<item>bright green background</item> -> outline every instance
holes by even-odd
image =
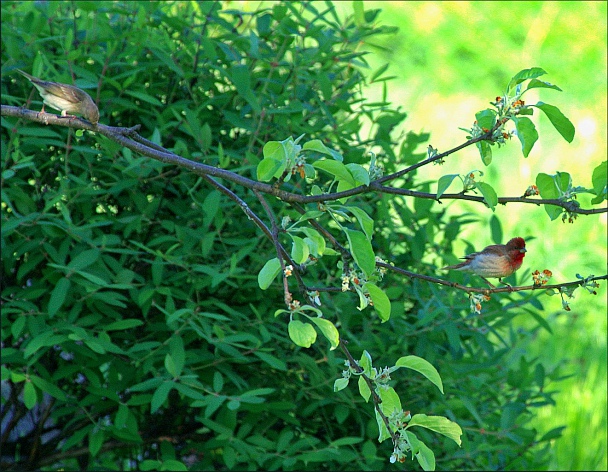
[[[380,23],[400,28],[375,49],[368,44],[361,46],[372,52],[367,58],[373,70],[388,62],[391,66],[385,75],[397,76],[389,85],[388,100],[402,105],[408,115],[403,130],[431,132],[431,145],[443,151],[462,143],[466,135],[458,127],[470,128],[476,112],[489,106],[488,102],[501,94],[510,77],[521,69],[538,66],[549,72],[541,78],[562,87],[563,91],[541,90],[524,97],[529,104],[541,100],[557,106],[575,124],[576,136],[571,145],[563,140],[544,116],[534,115],[540,136],[528,159],[523,159],[517,139],[494,153],[493,165],[485,169],[474,147],[450,156],[443,166],[426,167],[420,175],[435,179],[442,175],[479,169],[485,172],[483,177],[502,196],[520,196],[538,173],[570,172],[576,185],[591,187],[592,169],[606,159],[606,2],[365,2],[366,9],[382,8]],[[543,433],[559,425],[567,425],[562,438],[554,442],[551,470],[607,470],[606,441],[606,356],[606,286],[604,282],[595,297],[579,289],[571,301],[572,312],[563,311],[559,296],[544,298],[545,317],[554,332],[531,335],[526,357],[541,356],[549,366],[562,365],[560,371],[573,377],[546,388],[561,390],[556,406],[542,409],[535,426]],[[555,274],[551,282],[575,280],[575,275],[605,274],[607,265],[606,214],[579,217],[573,224],[550,221],[542,208],[510,203],[495,210],[504,228],[504,239],[519,235],[528,240],[528,252],[521,275],[528,284],[531,271],[549,269]],[[470,211],[482,215],[483,224],[471,225],[462,233],[462,238],[481,248],[492,242],[488,223],[491,211],[458,201],[448,204],[450,215]],[[336,7],[351,14],[353,4],[339,1]],[[382,87],[377,85],[368,100],[381,99]],[[523,313],[518,322],[523,330],[531,326]],[[578,198],[583,207],[589,208],[589,198],[584,195]],[[456,184],[449,191],[457,191]]]

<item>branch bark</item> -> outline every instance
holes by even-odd
[[[439,200],[436,195],[383,185],[383,183],[401,177],[418,168],[446,157],[466,147],[487,139],[491,136],[492,130],[484,135],[469,140],[454,148],[371,182],[369,186],[362,185],[346,191],[307,196],[282,190],[272,185],[250,179],[230,171],[187,159],[149,141],[137,134],[135,128],[118,128],[99,124],[95,126],[86,121],[76,117],[62,117],[53,114],[37,112],[18,107],[2,105],[0,115],[17,117],[36,122],[96,132],[142,155],[167,163],[183,167],[200,176],[221,178],[246,188],[274,196],[285,202],[302,204],[333,201],[374,191],[380,193],[396,194],[421,198],[433,199],[437,201],[455,199],[467,200],[485,203],[482,197],[463,194],[443,194]],[[548,200],[519,197],[504,197],[498,199],[499,203],[549,204],[561,207],[572,213],[589,215],[588,214],[608,213],[608,207],[592,209],[581,209],[571,202],[554,199]]]

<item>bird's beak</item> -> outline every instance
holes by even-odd
[[[527,252],[527,249],[526,248],[522,248],[521,247],[520,252],[523,253]]]

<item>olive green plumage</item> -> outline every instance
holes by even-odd
[[[97,124],[99,120],[99,113],[98,108],[89,95],[85,92],[75,86],[42,80],[17,69],[17,71],[27,78],[38,90],[43,99],[43,103],[57,110],[60,110],[62,116],[66,116],[68,113],[72,114],[76,113],[81,115],[93,124]]]

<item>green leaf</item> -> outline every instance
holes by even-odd
[[[596,204],[600,203],[608,198],[607,196],[608,188],[607,190],[608,172],[608,161],[604,161],[594,169],[592,176],[592,183],[594,192],[596,196],[591,202],[592,204]]]
[[[316,219],[324,215],[324,212],[317,210],[310,210],[300,216],[298,220],[299,222],[302,221],[312,219]],[[320,189],[319,190],[319,194],[321,194]]]
[[[37,336],[32,338],[27,344],[23,353],[24,358],[26,359],[35,353],[41,348],[56,345],[60,345],[64,342],[68,340],[68,336],[63,334],[59,335],[55,335],[51,330],[44,332]]]
[[[230,78],[239,93],[249,104],[256,113],[260,113],[261,109],[257,95],[251,90],[251,77],[249,69],[246,65],[236,64],[231,66]]]
[[[498,202],[498,197],[495,191],[492,186],[486,183],[482,182],[476,182],[475,187],[480,191],[489,207],[493,211],[495,211],[495,207]]]
[[[455,178],[458,177],[458,174],[448,174],[450,175],[445,175],[439,178],[437,188],[437,198],[439,199],[443,194],[449,187]]]
[[[410,431],[404,431],[408,441],[412,448],[412,453],[416,458],[420,465],[423,470],[428,471],[434,471],[436,466],[435,456],[432,450],[423,442],[419,440],[415,434]]]
[[[528,69],[525,69],[517,73],[510,81],[508,86],[508,90],[510,90],[517,85],[529,79],[534,79],[542,75],[546,74],[546,71],[541,68],[536,67]]]
[[[77,255],[67,266],[69,269],[76,270],[80,270],[96,262],[100,256],[102,252],[98,249],[89,249],[91,250],[86,250]]]
[[[48,313],[51,318],[58,312],[65,301],[68,293],[71,286],[71,281],[63,276],[57,283],[53,289],[49,302],[48,307]]]
[[[492,160],[492,151],[491,144],[487,141],[481,141],[476,143],[476,146],[480,154],[483,163],[487,166],[491,164]]]
[[[160,470],[161,462],[157,460],[143,460],[139,465],[139,467],[143,472]]]
[[[556,107],[539,101],[536,105],[532,105],[542,110],[546,115],[555,128],[567,142],[571,143],[573,141],[575,134],[575,129],[573,123]]]
[[[174,361],[169,353],[168,352],[165,356],[164,363],[165,368],[170,375],[174,378],[178,376],[176,372]]]
[[[134,392],[156,389],[164,380],[158,377],[153,377],[155,378],[148,379],[135,385],[130,387],[130,391],[136,391]],[[145,349],[148,350],[150,349]]]
[[[306,142],[301,149],[306,150],[310,150],[318,152],[325,155],[332,156],[332,154],[330,150],[322,143],[322,141],[321,141],[317,139]]]
[[[524,310],[529,313],[537,322],[539,326],[544,328],[546,330],[551,334],[553,334],[553,332],[551,328],[551,326],[543,316],[542,316],[537,312],[533,310],[526,310],[528,309]]]
[[[281,163],[285,163],[288,158],[288,152],[284,142],[276,141],[269,141],[264,145],[263,149],[263,153],[264,159],[273,159]]]
[[[359,376],[358,381],[358,386],[359,392],[363,399],[368,403],[371,396],[371,391],[368,384],[362,376]]]
[[[227,398],[221,394],[217,396],[212,396],[208,397],[207,404],[204,414],[204,418],[210,418],[213,413],[225,402]]]
[[[215,373],[214,371],[213,384],[213,390],[216,392],[220,392],[223,388],[224,383],[222,374],[220,372],[216,371]]]
[[[174,472],[187,471],[188,467],[182,462],[178,460],[174,459],[168,459],[164,460],[158,470],[163,471],[169,471]]]
[[[500,221],[494,213],[490,219],[490,225],[492,240],[495,244],[500,244],[503,240],[503,233],[502,226]]]
[[[548,432],[543,435],[539,442],[542,442],[547,441],[561,437],[562,437],[562,433],[566,426],[560,426],[555,428],[554,428]]]
[[[374,308],[383,322],[387,321],[390,317],[391,313],[391,304],[389,299],[385,292],[374,284],[370,282],[364,283],[364,288],[368,290],[373,303]]]
[[[310,253],[309,247],[303,239],[297,236],[290,234],[292,241],[291,257],[297,264],[301,264],[307,261],[309,257]]]
[[[365,211],[358,207],[351,205],[340,206],[341,210],[350,212],[355,216],[358,222],[365,234],[370,241],[373,237],[374,221]]]
[[[371,356],[367,350],[364,350],[359,361],[359,365],[363,370],[364,373],[369,377],[373,378],[372,371],[372,367],[373,365]]]
[[[259,351],[255,351],[254,354],[258,357],[264,362],[273,368],[277,370],[283,371],[287,371],[287,365],[285,361],[274,356],[268,353]]]
[[[57,399],[63,401],[67,401],[67,397],[65,393],[61,389],[55,385],[39,377],[34,375],[30,375],[30,379],[33,384],[42,391],[47,393]]]
[[[313,167],[324,171],[335,177],[335,179],[340,181],[344,181],[353,187],[356,186],[356,182],[354,178],[346,166],[342,163],[335,160],[322,160],[312,163]]]
[[[365,438],[359,437],[345,437],[332,441],[329,444],[330,447],[334,447],[339,448],[337,447],[352,445],[361,443],[364,439]]]
[[[113,331],[130,329],[144,324],[143,320],[137,319],[124,319],[111,323],[104,327],[104,331]]]
[[[497,114],[495,110],[490,109],[486,109],[479,112],[475,115],[478,126],[484,130],[491,130],[496,123],[496,118]]]
[[[364,2],[359,0],[352,1],[353,12],[356,24],[359,27],[366,25]]]
[[[76,430],[69,438],[62,442],[61,449],[69,450],[76,445],[80,444],[87,435],[93,428],[94,426],[93,424],[89,424],[80,429]],[[74,431],[73,429],[70,431]]]
[[[281,266],[280,262],[278,258],[273,258],[265,263],[264,267],[260,271],[258,275],[258,285],[262,290],[266,290],[281,271]]]
[[[400,398],[396,392],[391,386],[386,388],[381,388],[375,389],[382,401],[381,406],[382,411],[386,416],[390,416],[393,412],[400,412],[402,409]]]
[[[362,166],[358,164],[354,163],[350,163],[345,165],[355,180],[355,185],[366,185],[366,186],[370,184],[370,179],[369,172]]]
[[[373,83],[387,70],[390,65],[390,63],[385,63],[384,65],[380,66],[377,70],[372,73],[370,79],[370,83]],[[357,2],[353,2],[353,4],[355,3],[359,3]]]
[[[442,394],[444,393],[442,381],[440,375],[433,365],[424,359],[416,356],[411,355],[409,356],[405,356],[398,359],[395,364],[396,367],[405,367],[416,371],[422,374],[434,384],[435,384]]]
[[[25,382],[27,378],[25,374],[20,373],[12,371],[7,371],[6,367],[2,366],[5,377],[3,380],[7,380],[9,379],[9,377],[12,382],[17,383]]]
[[[331,350],[335,349],[339,343],[339,333],[337,329],[334,324],[330,321],[324,318],[317,317],[313,317],[305,315],[320,329],[322,333],[329,341],[331,346]]]
[[[571,186],[571,178],[569,173],[559,172],[557,174],[551,175],[540,173],[537,175],[536,182],[541,198],[546,199],[559,199]],[[544,208],[551,220],[557,219],[563,212],[562,208],[554,205],[545,204]]]
[[[390,417],[395,412],[399,412],[402,410],[400,398],[392,387],[385,388],[375,389],[382,402],[380,407],[385,416]],[[376,420],[379,430],[379,436],[378,441],[381,442],[391,437],[384,422],[376,409],[375,411]]]
[[[314,328],[310,324],[302,322],[298,320],[291,320],[288,325],[288,332],[290,337],[295,344],[302,347],[309,348],[316,340],[317,334]]]
[[[114,423],[113,423],[116,428],[121,429],[126,427],[127,420],[129,417],[129,409],[127,405],[121,403],[118,405],[118,409],[115,416]]]
[[[84,342],[87,347],[88,347],[93,351],[99,354],[105,354],[106,352],[105,348],[98,342],[94,339],[88,339],[84,340]]]
[[[178,335],[173,335],[169,341],[169,348],[171,356],[173,363],[174,371],[175,372],[171,374],[175,377],[179,377],[182,373],[185,362],[185,351],[182,337]]]
[[[368,278],[375,269],[375,255],[371,243],[364,233],[346,228],[345,230],[349,243],[351,252],[355,261],[362,270],[363,270]]]
[[[334,385],[334,392],[337,392],[347,387],[349,383],[349,379],[344,378],[340,378],[335,380]]]
[[[248,398],[251,397],[257,397],[265,395],[268,395],[274,392],[275,392],[276,389],[272,388],[257,388],[259,389],[255,389],[244,392],[239,395],[239,398],[243,401]]]
[[[130,90],[126,90],[122,92],[126,93],[125,94],[142,101],[150,104],[156,107],[163,107],[164,105],[155,97],[138,91]]]
[[[538,188],[541,198],[546,199],[555,199],[559,197],[559,192],[557,188],[555,183],[554,176],[543,173],[539,173],[536,178],[536,185]]]
[[[524,157],[528,157],[529,154],[536,141],[538,140],[538,133],[533,122],[529,118],[525,117],[513,117],[516,127],[518,139],[520,140],[522,147],[522,152]]]
[[[105,287],[105,286],[110,285],[108,281],[102,278],[90,273],[78,270],[75,272],[91,282],[97,285]]]
[[[265,158],[261,161],[260,161],[257,167],[257,180],[263,182],[270,181],[275,175],[280,176],[285,168],[286,163],[272,158]]]
[[[529,90],[533,88],[545,88],[554,89],[560,91],[562,91],[562,89],[555,85],[551,84],[548,82],[543,81],[536,79],[532,79],[528,84],[526,90]]]
[[[311,253],[316,257],[321,257],[325,253],[326,249],[326,243],[324,238],[319,232],[312,228],[306,227],[297,229],[307,235],[308,237],[304,239],[309,248],[310,253]]]
[[[105,438],[105,434],[103,429],[94,429],[89,433],[89,450],[90,454],[94,457],[99,453],[103,444]]]
[[[434,431],[451,439],[461,446],[462,440],[461,442],[462,431],[459,425],[441,416],[428,416],[424,414],[416,414],[410,420],[406,429],[408,429],[414,426],[419,426]]]
[[[151,407],[151,413],[155,413],[163,404],[167,398],[169,393],[173,389],[174,385],[173,382],[165,381],[156,389],[153,395],[150,403]]]
[[[31,381],[26,381],[24,384],[23,394],[23,398],[24,404],[29,411],[34,407],[37,402],[37,396],[36,389]]]
[[[502,409],[500,424],[501,429],[505,430],[511,428],[516,424],[518,418],[526,409],[526,405],[522,402],[513,402],[505,405]]]
[[[195,390],[195,389],[190,387],[185,384],[178,382],[174,383],[175,389],[189,398],[195,400],[205,400],[208,396],[199,391]],[[187,376],[190,377],[192,376]],[[203,387],[198,387],[201,388]]]
[[[26,320],[26,316],[19,316],[11,325],[11,332],[12,336],[16,339],[20,337],[22,331],[25,326]]]

